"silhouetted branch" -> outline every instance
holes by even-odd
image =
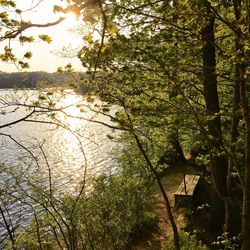
[[[12,122],[1,125],[0,124],[0,129],[5,127],[9,127],[10,126],[26,120],[28,118],[32,116],[35,112],[35,110],[32,111],[32,112],[25,116]]]
[[[39,164],[37,158],[28,148],[23,145],[10,135],[9,134],[1,133],[0,132],[0,136],[4,136],[9,138],[14,142],[20,147],[25,150],[28,154],[30,154],[35,161],[37,166],[39,166]]]

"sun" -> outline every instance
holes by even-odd
[[[79,23],[79,18],[76,14],[75,12],[71,11],[65,14],[65,20],[63,21],[63,25],[67,28],[71,28],[77,26]]]

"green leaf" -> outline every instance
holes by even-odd
[[[63,71],[62,67],[58,67],[57,70],[58,73],[63,73]]]
[[[24,54],[24,58],[30,59],[32,56],[32,52],[27,52]]]
[[[43,41],[48,43],[49,45],[52,41],[52,38],[49,36],[45,34],[41,34],[40,36],[39,34],[39,38]]]
[[[89,44],[93,43],[93,35],[94,34],[90,33],[86,35],[86,37],[85,35],[83,39],[89,43]]]
[[[29,42],[33,42],[35,40],[33,36],[28,36],[30,37],[26,36],[21,36],[20,35],[19,40],[21,43]]]
[[[118,28],[116,24],[114,23],[110,24],[109,24],[108,28],[108,32],[112,35],[113,35],[117,34],[118,30]]]
[[[27,62],[19,61],[18,64],[20,65],[22,69],[26,69],[29,68],[29,64]]]

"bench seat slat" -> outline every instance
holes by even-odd
[[[193,196],[194,192],[195,189],[199,181],[200,177],[201,176],[195,175],[185,175],[185,183],[184,180],[182,181],[177,190],[174,194],[175,201],[175,205],[178,206],[178,204],[183,204],[187,198],[189,199]],[[185,187],[186,185],[186,189],[185,191]]]
[[[192,196],[195,188],[200,178],[200,176],[194,175],[186,175],[185,177],[185,184],[182,180],[182,182],[175,193],[175,195],[186,196],[186,195],[191,196]],[[185,185],[186,183],[186,193],[185,190]]]

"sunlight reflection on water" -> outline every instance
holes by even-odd
[[[29,153],[19,146],[8,136],[0,136],[0,145],[1,163],[3,163],[10,169],[28,169],[26,176],[31,176],[35,174],[39,178],[44,179],[44,184],[48,185],[49,173],[48,169],[50,169],[53,184],[68,192],[74,192],[76,188],[83,178],[85,167],[87,167],[87,175],[88,179],[101,173],[110,173],[114,171],[113,167],[115,159],[111,157],[110,153],[115,144],[108,139],[106,135],[112,131],[109,128],[99,124],[83,120],[65,116],[64,112],[51,117],[53,121],[60,120],[65,128],[47,123],[23,122],[7,127],[0,129],[0,133],[9,135],[31,152],[38,158],[39,166],[37,166]],[[17,94],[12,96],[13,106],[4,107],[5,105],[0,106],[0,126],[20,118],[31,112],[25,108],[20,107],[16,110],[15,102],[21,102],[25,100],[28,105],[37,98],[38,93],[34,90],[25,91],[17,91]],[[88,104],[82,96],[71,93],[67,93],[64,97],[55,96],[58,100],[57,107],[62,106],[68,106],[65,111],[68,115],[83,117],[90,119],[97,119],[103,122],[111,124],[109,118],[86,109],[85,112],[81,112],[79,106]],[[13,94],[12,90],[2,90],[0,93],[0,98],[8,94]],[[1,177],[0,185],[6,185],[6,175],[0,173]],[[35,120],[49,121],[50,118],[45,115],[41,115]],[[15,205],[12,212],[18,214],[21,208]],[[43,157],[41,147],[44,152],[46,158]],[[10,111],[15,111],[8,114],[3,114]],[[0,227],[0,241],[2,236]],[[78,145],[82,144],[82,150]]]
[[[112,165],[112,160],[109,154],[112,144],[106,136],[110,131],[110,129],[102,125],[71,117],[67,117],[64,113],[59,113],[56,118],[62,122],[63,126],[69,128],[67,129],[54,125],[23,122],[1,130],[3,132],[10,134],[25,146],[34,148],[37,143],[43,144],[43,147],[50,164],[56,166],[54,171],[57,176],[65,176],[62,174],[70,172],[73,177],[76,170],[79,171],[87,162],[90,176],[101,171],[109,170],[107,166]],[[98,115],[90,111],[80,112],[80,109],[76,106],[81,104],[86,105],[86,102],[81,95],[67,94],[65,97],[61,98],[58,105],[65,107],[67,107],[64,111],[71,116],[84,117],[90,119],[100,120],[103,122],[110,123],[109,118],[102,115]],[[3,150],[2,154],[9,157],[3,157],[2,161],[6,162],[12,166],[16,164],[19,152],[20,148],[17,155],[15,149],[18,146],[11,142],[7,142],[9,138],[1,138],[0,142],[5,145],[0,150]],[[1,124],[7,123],[23,116],[30,111],[26,111],[22,108],[13,113],[1,117]],[[47,117],[40,116],[40,119],[48,121]],[[83,148],[83,152],[80,151],[79,143],[81,143]],[[35,91],[30,91],[33,97]],[[100,162],[106,163],[106,164],[101,166]],[[3,95],[7,91],[1,91]],[[79,177],[79,173],[75,174],[80,178]]]

